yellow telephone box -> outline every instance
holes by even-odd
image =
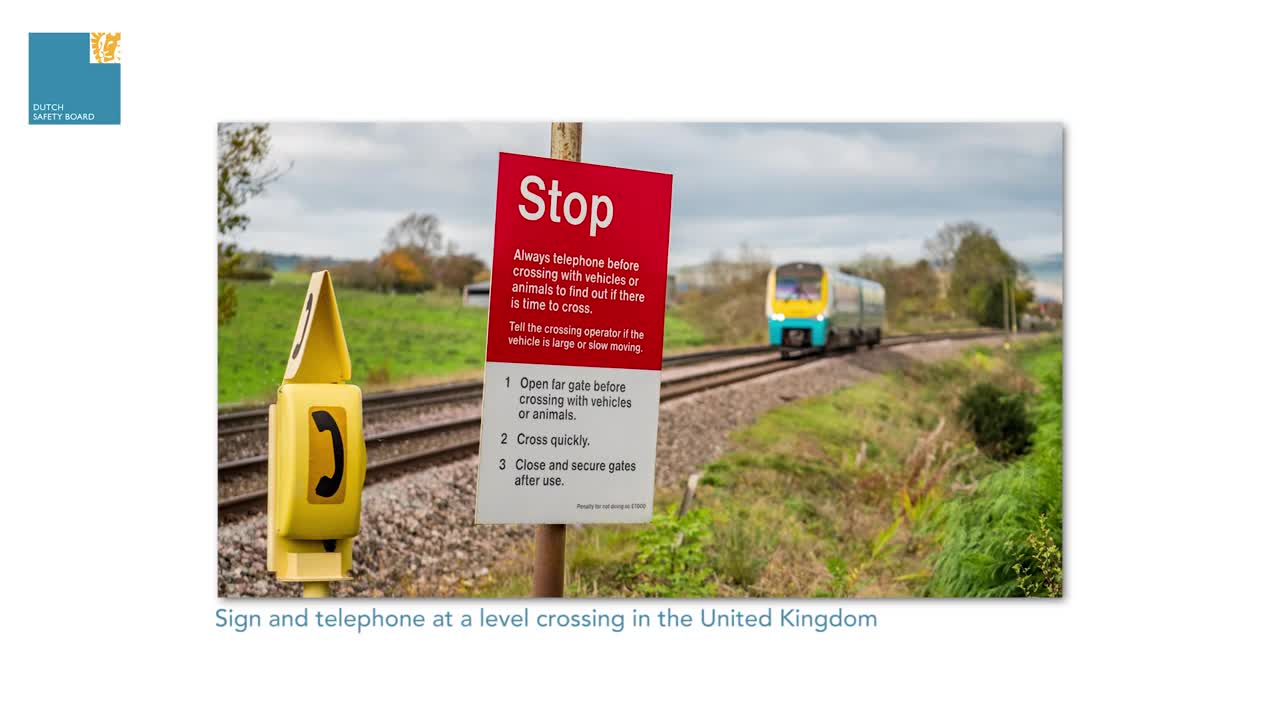
[[[351,364],[329,273],[323,270],[312,275],[277,401],[269,409],[268,518],[267,567],[280,581],[304,583],[304,596],[327,596],[329,581],[345,580],[352,567],[352,544],[360,528],[361,496],[365,475],[366,455],[362,426],[362,395],[359,387],[347,383],[351,376]]]

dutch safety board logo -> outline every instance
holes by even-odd
[[[119,125],[121,121],[121,32],[85,32],[81,33],[28,33],[29,60],[28,125]]]

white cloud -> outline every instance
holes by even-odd
[[[588,123],[584,131],[584,161],[673,173],[672,266],[702,261],[718,248],[731,256],[744,241],[781,261],[802,258],[838,262],[873,252],[906,261],[920,256],[923,239],[945,222],[973,220],[993,228],[1013,255],[1028,257],[1062,250],[1062,126],[1055,124],[943,124],[825,125]],[[337,124],[273,124],[273,162],[294,164],[288,174],[246,207],[252,223],[240,241],[253,250],[369,258],[377,252],[387,227],[408,212],[432,212],[441,218],[446,237],[487,260],[490,254],[498,151],[545,155],[549,139],[549,123],[429,123]]]

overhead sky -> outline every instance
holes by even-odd
[[[876,252],[905,262],[923,256],[923,241],[944,223],[971,219],[992,229],[1012,255],[1029,262],[1060,255],[1063,249],[1063,130],[1061,124],[825,124],[619,123],[587,122],[583,131],[583,161],[674,174],[670,256],[671,268],[702,262],[718,249],[732,259],[744,243],[778,261],[809,260],[835,264]],[[245,205],[252,222],[238,239],[244,248],[279,253],[370,259],[379,252],[386,230],[408,212],[434,213],[441,220],[446,238],[489,262],[491,253],[498,151],[547,156],[550,123],[272,123],[272,162],[291,169],[262,195]],[[1040,293],[1061,297],[1061,277],[1036,278]]]

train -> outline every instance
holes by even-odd
[[[860,344],[872,348],[881,341],[886,315],[885,309],[886,295],[883,286],[871,280],[844,273],[832,267],[806,262],[793,262],[774,266],[768,276],[766,306],[770,345],[781,348],[822,348],[846,347],[856,349]]]

